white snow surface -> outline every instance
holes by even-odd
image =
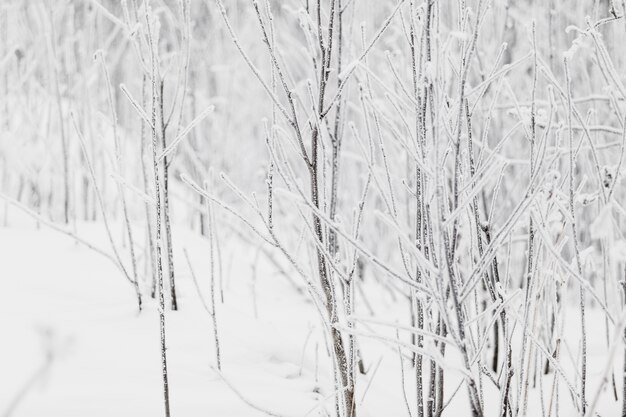
[[[132,287],[110,260],[33,221],[21,219],[18,226],[0,228],[0,252],[2,256],[2,300],[0,310],[0,415],[18,417],[51,416],[163,416],[163,404],[157,302],[145,296],[144,310],[138,315]],[[331,369],[317,313],[305,292],[301,293],[251,248],[225,233],[223,277],[224,302],[217,305],[222,357],[222,377],[216,372],[211,320],[200,301],[181,249],[187,248],[204,297],[209,298],[209,244],[203,237],[181,229],[175,229],[177,285],[181,310],[166,313],[168,365],[172,416],[200,416],[249,417],[269,415],[247,403],[279,416],[317,416],[333,409]],[[357,392],[361,416],[409,416],[402,395],[398,349],[388,342],[362,337],[358,339],[367,373],[358,377]],[[602,313],[592,308],[588,310],[589,397],[592,401],[607,362]],[[406,324],[408,315],[403,304],[391,298],[391,293],[378,290],[370,292],[372,306],[384,320]],[[77,234],[101,248],[108,248],[103,224],[78,223]],[[483,376],[483,394],[487,416],[496,416],[499,409],[500,395],[491,382]],[[620,404],[614,400],[609,382],[601,394],[597,411],[602,416],[619,416]],[[471,415],[464,385],[444,411],[443,416]],[[559,383],[561,415],[575,415],[566,385]],[[542,416],[539,386],[531,389],[528,416]],[[446,399],[454,393],[462,379],[458,371],[446,370]],[[414,389],[410,359],[405,351],[405,383],[410,406]],[[395,338],[395,330],[375,325],[368,329],[364,324],[359,330]],[[569,334],[578,334],[578,312],[574,306],[565,327]],[[562,361],[571,381],[575,381],[570,356],[578,355],[564,348]],[[448,349],[446,358],[451,367],[462,365],[453,347]],[[543,379],[544,401],[549,398],[554,372]],[[620,390],[621,347],[613,361]],[[357,304],[357,315],[372,315],[362,306]],[[578,340],[569,340],[569,349],[579,347]]]

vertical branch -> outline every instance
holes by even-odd
[[[314,212],[312,216],[313,227],[316,238],[320,244],[316,249],[318,273],[325,297],[327,311],[331,324],[331,337],[334,351],[334,355],[339,374],[342,394],[340,395],[343,414],[347,417],[356,417],[356,412],[354,400],[354,390],[349,377],[349,370],[348,357],[341,334],[335,325],[338,320],[337,312],[338,304],[334,288],[323,253],[322,248],[326,246],[322,225],[319,216]],[[310,197],[314,208],[320,210],[320,195],[318,150],[320,135],[319,127],[324,106],[325,93],[330,72],[330,65],[332,56],[334,21],[336,13],[336,0],[331,0],[330,11],[330,19],[328,31],[328,45],[324,45],[321,26],[321,0],[317,0],[319,46],[322,53],[322,61],[320,67],[319,85],[317,109],[315,117],[319,121],[313,125],[310,143],[311,148],[310,169]]]
[[[411,63],[416,118],[415,124],[417,147],[420,151],[418,157],[425,161],[426,136],[426,117],[430,91],[424,80],[424,65],[431,65],[431,31],[432,1],[428,0],[426,4],[425,17],[420,49],[417,49],[417,41],[414,12],[414,3],[410,2],[410,33]],[[429,254],[426,238],[424,208],[424,192],[426,185],[426,177],[417,163],[415,169],[415,197],[416,201],[415,224],[415,239],[418,250],[422,251],[428,260]],[[415,352],[414,357],[416,384],[417,417],[423,417],[424,413],[423,388],[423,359],[421,354]],[[411,294],[413,310],[415,316],[413,320],[421,331],[424,327],[424,311],[421,298],[417,296],[416,291],[412,290]],[[434,362],[431,361],[431,374],[430,394],[428,398],[428,412],[430,416],[434,413]],[[423,335],[416,335],[416,346],[421,349],[423,345]],[[422,282],[422,271],[417,267],[415,280],[418,284]]]
[[[335,112],[334,129],[331,139],[332,150],[331,163],[331,188],[329,210],[329,217],[331,221],[335,220],[337,207],[339,174],[340,164],[340,155],[342,140],[342,126],[343,122],[342,117],[342,103],[343,99],[340,91],[337,101],[337,104]],[[343,42],[343,17],[342,0],[337,0],[337,18],[336,34],[337,56],[336,68],[337,78],[337,89],[339,90],[341,83],[342,62]],[[336,232],[331,228],[328,233],[328,244],[330,253],[334,258],[338,251],[338,246]]]
[[[155,253],[155,245],[153,221],[152,220],[152,211],[147,200],[144,205],[146,219],[147,231],[146,235],[148,243],[149,259],[151,275],[150,293],[152,298],[156,298],[157,277]],[[142,118],[140,134],[140,160],[141,166],[143,187],[146,195],[150,195],[149,176],[149,169],[146,163],[146,152],[149,145],[146,140],[146,123]],[[146,87],[148,78],[145,73],[142,76],[142,108],[146,108],[147,101],[146,100],[147,94]]]
[[[215,281],[216,271],[215,258],[216,252],[215,248],[216,240],[214,229],[213,206],[212,202],[208,199],[205,199],[207,212],[208,226],[208,235],[210,246],[210,295],[211,307],[210,314],[212,319],[215,348],[216,360],[217,369],[221,371],[221,359],[219,337],[217,322],[216,306],[215,287]],[[208,193],[208,184],[205,183],[205,188]]]
[[[530,169],[529,178],[531,182],[529,191],[533,192],[533,188],[532,180],[535,175],[535,153],[536,131],[536,95],[537,73],[537,54],[535,25],[533,21],[532,30],[533,56],[533,74],[531,94],[530,135],[528,139],[530,143],[529,165]],[[534,267],[535,237],[535,228],[533,222],[533,216],[529,215],[528,231],[527,256],[525,284],[526,288],[525,293],[523,326],[526,329],[528,325],[528,317],[530,313],[533,297],[534,281],[533,277]],[[520,383],[518,387],[518,409],[519,407],[519,401],[523,398],[522,406],[525,413],[527,405],[527,393],[522,389],[527,385],[524,381],[524,377],[529,378],[525,373],[527,352],[533,349],[526,349],[527,343],[527,336],[525,331],[523,335],[520,365]],[[530,361],[530,354],[528,354],[528,361]]]
[[[622,399],[622,417],[626,417],[626,346],[624,349],[623,378]],[[621,282],[623,293],[623,302],[626,306],[626,265],[624,268],[624,276]],[[624,326],[623,333],[624,337],[626,337],[626,326]]]
[[[572,236],[578,275],[582,278],[583,274],[578,241],[574,201],[574,172],[575,168],[574,147],[574,136],[572,122],[572,106],[571,79],[569,71],[568,56],[564,56],[564,66],[566,81],[567,103],[568,107],[567,118],[569,141],[569,206]],[[579,296],[582,343],[581,362],[581,372],[580,376],[581,380],[580,395],[582,413],[585,414],[587,404],[586,399],[587,354],[587,339],[585,317],[585,294],[582,282],[579,288]]]
[[[171,309],[175,311],[178,310],[175,282],[175,275],[173,257],[173,245],[171,231],[171,227],[169,203],[169,167],[171,162],[168,155],[164,155],[162,160],[163,194],[163,205],[162,209],[163,221],[163,225],[165,229],[165,240],[167,252],[169,283]],[[164,106],[164,81],[160,78],[158,95],[159,103],[159,113],[161,130],[160,135],[162,149],[167,149],[167,144],[166,134],[168,125],[165,121]]]
[[[157,270],[157,289],[158,293],[161,355],[161,363],[163,386],[165,417],[170,417],[169,383],[167,369],[165,313],[165,304],[163,278],[162,257],[161,217],[162,213],[161,187],[159,175],[161,168],[157,156],[158,143],[157,122],[157,112],[159,104],[159,80],[157,51],[153,36],[148,5],[146,5],[146,18],[148,42],[150,51],[152,99],[151,112],[152,146],[151,145],[154,180],[156,206],[155,215],[155,239]]]

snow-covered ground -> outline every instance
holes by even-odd
[[[0,248],[2,267],[0,314],[0,411],[2,416],[26,417],[43,416],[154,416],[163,414],[157,303],[147,298],[144,311],[138,314],[132,288],[108,259],[45,227],[37,228],[34,221],[21,219],[18,226],[0,228]],[[287,279],[258,257],[255,250],[230,238],[224,248],[223,301],[217,308],[222,357],[222,375],[216,371],[211,318],[203,308],[181,249],[186,248],[204,297],[208,297],[208,241],[197,235],[177,228],[174,233],[179,249],[176,256],[180,311],[167,311],[166,322],[172,416],[264,416],[269,412],[281,416],[317,416],[333,408],[331,370],[315,307]],[[359,376],[357,395],[363,416],[408,416],[402,393],[399,350],[389,342],[363,337],[358,339],[367,373]],[[589,310],[589,328],[589,396],[593,398],[607,361],[601,313]],[[389,292],[371,292],[370,305],[388,321],[397,316],[399,324],[405,322],[404,304],[393,300]],[[83,238],[104,248],[107,242],[102,224],[78,224],[77,232]],[[470,415],[464,385],[443,413],[444,417]],[[499,391],[483,377],[485,409],[488,416],[498,415]],[[619,415],[619,403],[612,398],[611,389],[604,389],[597,409],[602,416]],[[447,399],[457,390],[462,374],[449,368],[446,381]],[[562,415],[573,415],[572,403],[564,383],[559,384]],[[530,392],[529,416],[542,416],[538,386]],[[404,359],[407,396],[411,402],[412,371],[408,357]],[[544,400],[547,404],[552,383],[552,374],[543,379]],[[577,335],[577,312],[573,308],[566,324]],[[461,365],[452,347],[446,354],[451,368]],[[396,331],[375,325],[376,334],[394,338]],[[567,355],[577,356],[577,351],[564,354],[563,366],[571,372]],[[357,304],[357,314],[372,315],[364,307]],[[361,327],[362,333],[371,333],[372,328]],[[569,341],[570,348],[576,348],[576,341]]]

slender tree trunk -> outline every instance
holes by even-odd
[[[626,417],[626,346],[624,349],[623,378],[622,399],[622,417]],[[626,305],[626,268],[625,266],[624,275],[624,280],[621,282],[624,295],[624,302]],[[624,332],[624,336],[626,339],[626,326],[623,331]]]
[[[167,251],[170,297],[171,309],[175,311],[178,310],[178,306],[176,292],[174,267],[173,252],[173,245],[171,232],[171,228],[169,204],[169,167],[170,161],[168,156],[164,156],[162,162],[163,190],[163,223],[165,230],[165,239]],[[164,108],[164,99],[163,94],[164,84],[161,80],[160,87],[160,92],[159,96],[160,100],[161,134],[162,148],[166,149],[167,145],[166,134],[167,125],[165,121]]]
[[[157,156],[158,143],[157,124],[157,108],[160,104],[162,115],[162,98],[159,99],[159,92],[163,92],[159,86],[158,63],[156,55],[156,51],[157,45],[154,45],[149,13],[147,11],[146,16],[147,29],[151,58],[152,74],[151,72],[152,95],[152,110],[151,114],[152,130],[152,157],[155,193],[155,239],[157,275],[157,286],[159,306],[160,339],[161,355],[161,368],[162,372],[163,386],[165,417],[170,417],[169,383],[168,378],[166,344],[165,309],[164,284],[163,286],[161,216],[162,207],[160,177],[159,173],[161,164],[159,164]]]
[[[148,202],[145,202],[144,207],[145,212],[147,229],[148,255],[150,275],[150,293],[152,298],[156,298],[156,289],[157,285],[154,232],[152,217],[152,211]],[[149,175],[149,169],[146,163],[146,152],[148,145],[146,138],[146,123],[142,121],[141,125],[140,140],[140,157],[143,185],[145,194],[150,196]],[[147,76],[144,74],[142,78],[142,105],[145,109],[147,104],[146,94]]]

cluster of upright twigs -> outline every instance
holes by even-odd
[[[126,41],[135,72],[118,75],[111,71],[123,55],[101,47],[94,57],[102,91],[100,106],[110,128],[113,157],[107,166],[106,149],[92,127],[89,93],[82,98],[84,109],[65,97],[58,36],[64,23],[47,5],[38,12],[50,35],[46,49],[51,62],[50,105],[59,135],[57,154],[62,163],[50,168],[50,176],[62,186],[61,196],[52,196],[32,172],[24,172],[19,182],[10,182],[6,165],[2,174],[5,201],[112,260],[133,286],[140,310],[146,292],[157,300],[161,334],[161,358],[166,416],[170,416],[165,331],[166,300],[177,311],[171,205],[178,196],[210,241],[210,303],[204,300],[189,257],[184,253],[198,294],[212,320],[217,372],[222,370],[216,303],[221,251],[215,212],[235,217],[259,241],[259,251],[305,294],[318,312],[333,374],[325,398],[333,398],[336,417],[357,417],[374,376],[368,373],[367,339],[376,340],[400,356],[399,378],[408,416],[441,417],[452,402],[464,400],[473,417],[497,407],[499,417],[575,414],[592,417],[608,392],[626,408],[626,374],[620,382],[614,370],[618,349],[624,345],[626,292],[626,259],[617,248],[624,247],[623,171],[626,134],[626,91],[621,75],[626,61],[620,48],[626,32],[625,1],[590,1],[571,8],[562,0],[515,2],[504,0],[393,0],[370,3],[352,0],[312,0],[288,2],[269,0],[178,0],[173,8],[163,1],[123,0],[117,8],[95,0],[92,8],[75,8],[75,21],[86,27],[101,19]],[[102,217],[113,255],[78,237],[75,221],[82,209],[85,221]],[[606,355],[601,379],[589,379],[590,339],[597,332],[589,317],[601,317]],[[222,52],[237,51],[236,65],[246,63],[227,80],[211,68],[221,65],[221,53],[201,60],[208,37],[222,40]],[[251,175],[238,150],[231,161],[213,156],[237,138],[249,137],[254,163],[266,171],[262,177]],[[22,84],[30,77],[20,66],[32,57],[7,54],[7,35],[2,35],[0,70],[13,58]],[[402,324],[383,309],[379,294],[391,293],[405,317]],[[126,251],[116,242],[112,218],[118,212]],[[7,106],[2,111],[3,131],[16,132]],[[218,129],[207,131],[203,122],[215,109]],[[202,95],[209,97],[205,111],[195,111]],[[45,211],[62,219],[64,227],[46,219]],[[92,63],[75,55],[85,74]],[[234,92],[214,99],[227,83]],[[144,224],[144,244],[136,237],[139,224]],[[197,91],[204,79],[215,91]],[[82,76],[83,88],[88,91],[90,77]],[[114,182],[113,192],[105,188],[110,176]],[[245,185],[232,178],[255,178]],[[212,169],[226,170],[213,180]],[[8,77],[1,86],[9,96]]]
[[[269,68],[260,68],[236,31],[224,2],[215,1],[232,41],[272,105],[271,123],[264,128],[268,153],[267,204],[265,209],[223,175],[224,182],[247,207],[244,211],[233,208],[185,177],[183,181],[239,218],[268,245],[282,253],[304,281],[323,321],[335,376],[335,411],[338,416],[357,416],[359,337],[358,324],[369,320],[354,313],[370,302],[362,289],[364,269],[382,286],[390,286],[407,298],[410,314],[410,343],[400,345],[411,352],[415,393],[405,391],[408,415],[439,416],[455,394],[444,391],[448,355],[459,355],[472,416],[485,415],[485,385],[493,385],[500,394],[499,416],[528,415],[529,398],[539,392],[542,415],[559,415],[559,386],[564,386],[572,407],[581,415],[593,415],[606,380],[601,381],[595,398],[588,397],[586,305],[593,303],[605,318],[607,345],[623,326],[619,298],[608,296],[622,279],[623,261],[611,258],[607,242],[623,238],[618,228],[596,231],[592,216],[600,213],[619,226],[623,211],[617,208],[624,147],[623,85],[599,30],[606,25],[619,23],[621,15],[588,22],[571,46],[553,26],[552,16],[548,25],[533,23],[516,31],[508,2],[502,12],[488,1],[458,2],[458,7],[434,1],[390,3],[374,31],[355,24],[359,3],[337,0],[310,2],[298,14],[307,62],[296,66],[285,51],[287,41],[270,1],[250,1]],[[313,249],[315,269],[311,269],[290,249],[288,231],[274,213],[283,205],[292,205]],[[577,340],[564,338],[565,311],[571,311],[571,289],[577,289],[580,325]],[[593,80],[609,95],[582,96],[572,83],[583,77]],[[602,276],[585,269],[583,254],[605,260]],[[398,51],[379,54],[383,37],[393,42]],[[488,29],[504,12],[504,28]],[[513,32],[527,34],[528,42],[517,42]],[[539,28],[548,41],[537,45]],[[390,240],[380,244],[380,229]],[[547,7],[551,17],[555,6],[552,1]],[[585,67],[585,59],[593,62],[593,68]],[[572,352],[572,341],[581,347]],[[487,55],[489,46],[498,54]]]

